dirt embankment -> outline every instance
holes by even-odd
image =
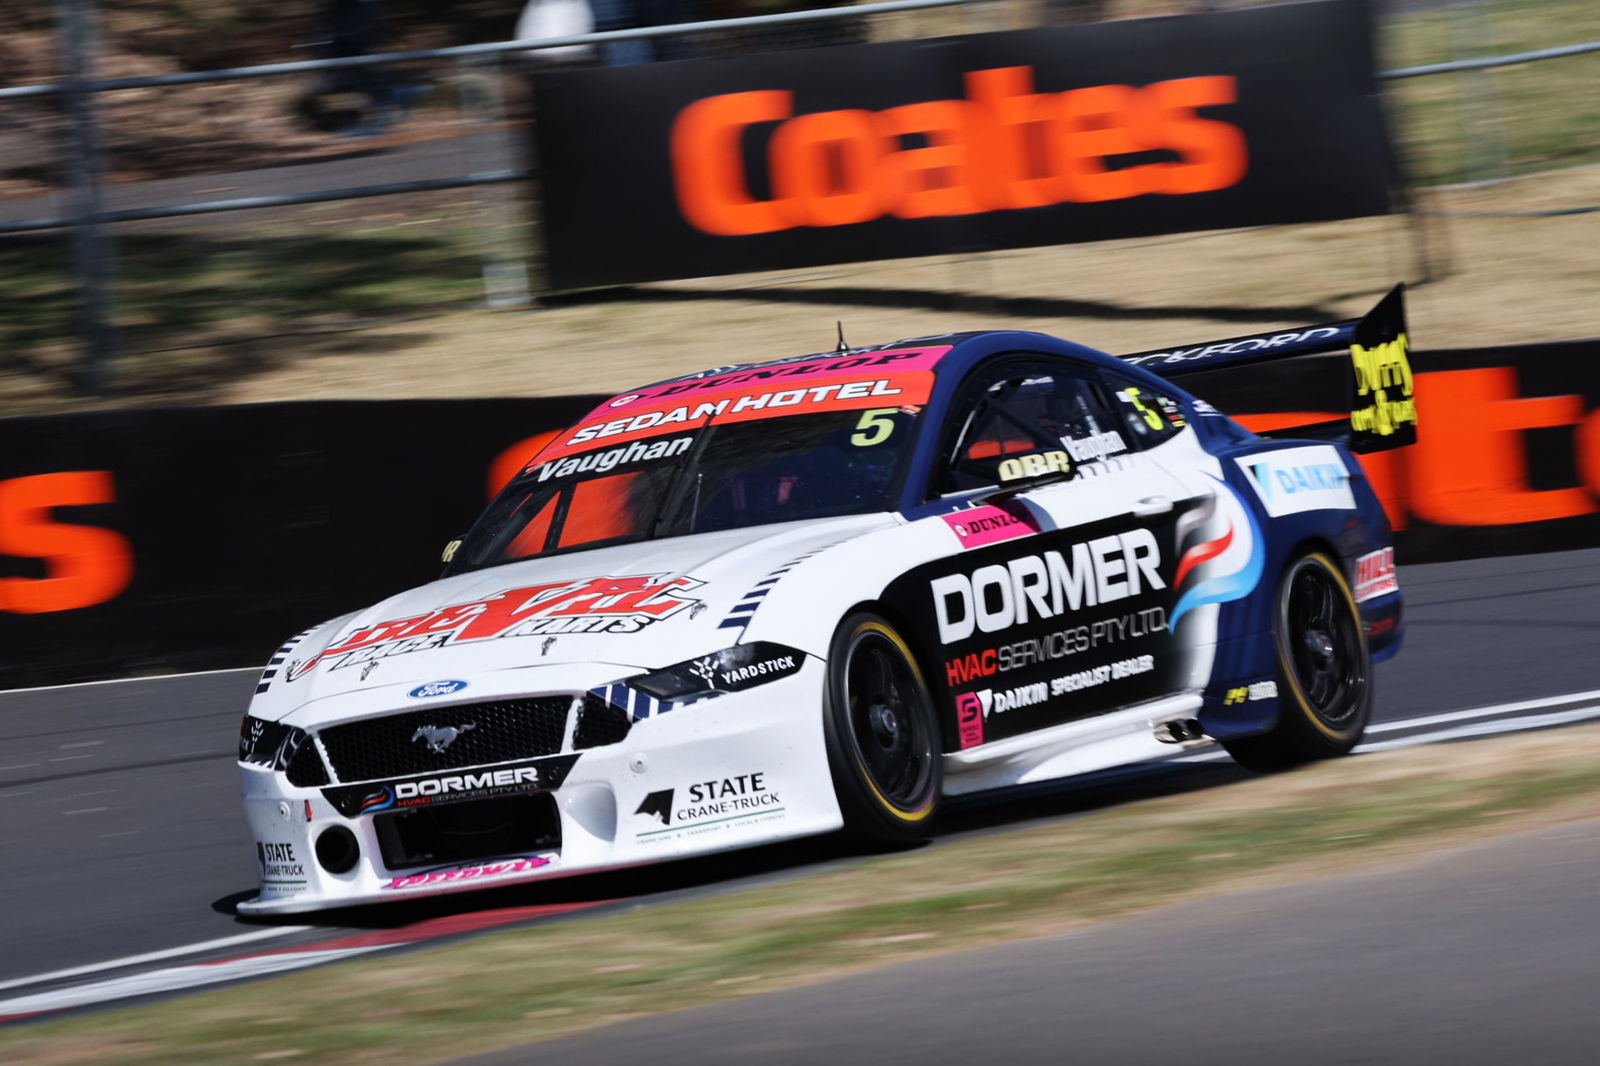
[[[520,312],[467,310],[324,336],[285,339],[301,355],[279,368],[236,383],[221,398],[233,402],[330,397],[357,398],[518,395],[615,390],[709,366],[830,349],[838,320],[852,344],[872,344],[952,330],[1011,328],[1044,331],[1109,351],[1132,351],[1359,315],[1398,279],[1419,280],[1425,247],[1438,277],[1411,290],[1409,301],[1413,344],[1422,349],[1600,336],[1600,212],[1547,216],[1499,214],[1600,205],[1600,166],[1528,177],[1490,187],[1440,190],[1425,196],[1430,209],[1459,213],[1412,222],[1385,218],[831,267],[805,271],[651,285],[601,300]]]

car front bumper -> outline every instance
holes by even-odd
[[[822,729],[821,698],[826,666],[812,657],[798,673],[779,681],[637,719],[621,742],[537,760],[532,774],[489,765],[451,772],[506,782],[491,798],[454,799],[448,794],[396,802],[393,790],[364,811],[352,797],[354,786],[295,787],[282,771],[241,763],[242,798],[261,873],[261,893],[237,906],[241,915],[265,916],[390,901],[595,872],[708,854],[832,831],[843,824],[830,779]],[[534,798],[556,833],[523,834],[533,846],[434,863],[416,848],[398,848],[395,829],[408,801],[435,812],[447,805],[469,816],[464,804],[495,804],[499,817],[513,809],[535,810]],[[390,865],[396,851],[409,851],[404,862]],[[361,784],[378,797],[384,783]],[[520,809],[499,801],[522,796]]]

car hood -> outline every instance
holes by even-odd
[[[899,522],[892,514],[879,514],[764,526],[638,543],[518,562],[442,579],[394,596],[316,631],[279,654],[258,692],[270,692],[270,705],[255,713],[276,718],[313,703],[360,693],[365,707],[376,701],[420,705],[437,696],[442,703],[507,694],[582,690],[641,670],[656,669],[736,643],[761,599],[757,586],[768,590],[797,559]]]

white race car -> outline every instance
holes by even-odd
[[[1332,434],[1292,441],[1257,437],[1169,381],[1173,373],[1320,350],[1350,350],[1357,381],[1343,438],[1371,449],[1415,436],[1398,293],[1363,320],[1120,359],[1034,333],[957,334],[706,372],[617,395],[552,441],[451,548],[442,578],[296,636],[272,658],[243,723],[239,752],[244,804],[261,871],[261,893],[238,909],[256,916],[391,900],[649,863],[840,830],[886,844],[927,834],[942,797],[1077,774],[1219,741],[1245,765],[1266,768],[1347,752],[1360,738],[1372,706],[1371,662],[1399,649],[1402,616],[1386,517],[1348,447]]]

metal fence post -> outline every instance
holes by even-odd
[[[1457,71],[1455,76],[1457,96],[1461,113],[1462,143],[1464,167],[1468,181],[1496,181],[1507,176],[1506,130],[1497,74],[1493,69]],[[1494,53],[1493,13],[1484,0],[1470,0],[1450,8],[1451,32],[1458,58],[1473,59]]]
[[[72,255],[78,286],[78,320],[82,360],[78,381],[80,388],[97,394],[107,389],[111,374],[109,363],[116,355],[117,343],[114,315],[115,242],[101,219],[104,207],[102,178],[104,147],[99,125],[95,93],[85,87],[93,79],[99,45],[98,0],[57,0],[57,15],[65,79],[65,96],[69,121],[68,155],[71,189],[69,211],[72,222]]]
[[[504,186],[475,186],[485,302],[488,307],[527,306],[532,300],[526,254],[526,223],[516,207],[515,194]],[[501,57],[492,55],[483,58],[461,57],[456,62],[456,79],[463,109],[479,128],[461,139],[471,173],[478,174],[512,169]]]

